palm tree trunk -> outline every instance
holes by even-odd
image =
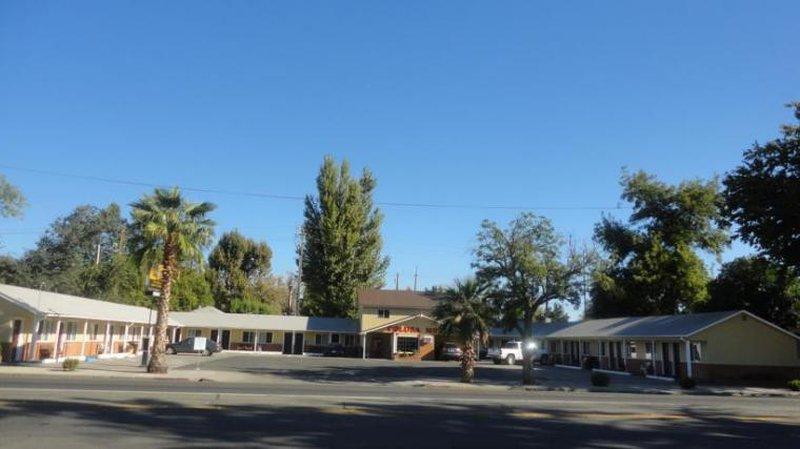
[[[466,383],[472,383],[474,379],[475,357],[475,351],[472,342],[464,344],[461,357],[461,382]]]
[[[166,243],[164,251],[164,258],[162,264],[162,279],[160,293],[158,300],[157,316],[152,355],[147,368],[148,373],[166,374],[168,370],[165,353],[166,349],[169,305],[171,293],[172,275],[176,260],[173,248]]]

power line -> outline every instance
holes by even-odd
[[[617,205],[613,206],[531,206],[488,204],[470,204],[466,203],[460,204],[434,203],[400,202],[386,201],[382,202],[375,202],[376,205],[387,207],[443,209],[510,210],[520,211],[541,210],[617,210],[630,209],[630,207]],[[152,188],[162,188],[166,186],[153,183],[112,178],[61,172],[0,164],[0,168],[43,175],[61,177],[114,184]],[[273,199],[297,201],[305,201],[305,196],[278,194],[249,191],[183,186],[179,186],[182,190],[192,192]]]

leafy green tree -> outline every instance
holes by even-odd
[[[0,256],[0,283],[4,284],[21,285],[26,285],[25,274],[19,262],[13,257],[3,255],[5,256]]]
[[[332,158],[326,157],[317,178],[318,197],[307,196],[305,201],[304,244],[301,251],[302,277],[306,290],[303,306],[304,313],[314,316],[355,317],[357,310],[357,293],[359,289],[382,286],[389,260],[381,255],[382,243],[380,228],[383,218],[382,213],[374,206],[372,195],[377,182],[366,168],[359,179],[352,178],[347,160],[338,166]]]
[[[24,196],[18,188],[13,185],[6,179],[4,175],[0,174],[0,217],[17,217],[21,216],[23,210],[27,204],[27,202]]]
[[[592,301],[587,314],[592,317],[663,314],[671,314],[686,310],[707,299],[708,272],[697,251],[704,251],[719,256],[729,240],[725,226],[721,224],[721,198],[716,180],[706,182],[698,180],[686,181],[676,186],[668,185],[643,172],[632,174],[623,173],[622,181],[623,191],[622,198],[633,204],[633,211],[627,224],[605,216],[595,228],[595,239],[604,250],[608,258],[595,273],[591,289]]]
[[[742,257],[724,264],[719,274],[709,285],[710,297],[708,301],[699,305],[698,311],[722,311],[743,309],[788,329],[795,329],[799,325],[797,305],[800,298],[800,278],[794,274],[784,277],[783,268],[762,257]]]
[[[548,308],[540,308],[537,312],[535,316],[535,322],[566,322],[570,319],[564,307],[561,303],[557,302]]]
[[[167,189],[156,188],[152,195],[145,195],[138,201],[131,204],[132,234],[130,241],[131,251],[140,267],[145,271],[158,266],[161,272],[160,287],[153,354],[146,370],[151,373],[166,373],[168,369],[165,357],[166,334],[173,283],[179,272],[182,262],[191,261],[198,264],[202,263],[202,250],[212,241],[214,222],[206,216],[216,207],[209,202],[197,203],[188,202],[181,194],[179,188]]]
[[[110,260],[98,264],[90,263],[78,269],[78,280],[80,292],[75,293],[82,296],[127,304],[146,306],[151,305],[151,298],[145,292],[144,277],[138,268],[134,260],[126,253],[122,253],[115,256]]]
[[[578,251],[566,245],[563,238],[557,233],[548,219],[529,213],[523,213],[511,222],[507,229],[503,229],[493,222],[485,219],[478,234],[478,245],[474,251],[475,259],[472,266],[477,270],[478,279],[492,286],[490,295],[501,319],[501,324],[507,329],[516,329],[525,341],[533,341],[533,324],[538,310],[550,301],[563,301],[575,305],[579,303],[583,289],[582,279],[592,264],[593,254]],[[532,357],[529,351],[523,351],[523,384],[528,385],[533,383]]]
[[[494,317],[494,312],[487,295],[487,285],[483,285],[474,279],[456,281],[455,286],[446,290],[437,304],[432,315],[440,322],[439,329],[440,334],[458,341],[462,348],[461,361],[461,382],[468,383],[473,382],[476,357],[475,345],[479,341],[484,344],[488,338],[490,330]]]
[[[729,220],[737,225],[737,236],[746,242],[759,248],[762,254],[783,265],[800,269],[800,101],[787,106],[793,107],[797,125],[784,125],[782,136],[763,145],[757,143],[744,152],[744,162],[724,178],[725,213]]]
[[[237,231],[224,233],[209,256],[210,276],[217,309],[229,312],[233,311],[232,304],[237,302],[241,303],[249,295],[249,303],[259,303],[257,296],[259,285],[269,279],[270,274],[272,251],[265,242],[257,242],[244,236]],[[240,312],[242,307],[237,306]]]
[[[114,203],[103,209],[88,205],[76,207],[70,214],[55,220],[37,243],[36,248],[23,255],[20,264],[25,273],[24,278],[28,287],[39,288],[43,286],[47,289],[65,293],[81,295],[85,293],[82,282],[82,271],[91,264],[111,262],[117,255],[124,251],[124,246],[127,223],[121,216],[119,206]]]
[[[190,311],[202,307],[214,305],[214,297],[208,277],[204,272],[197,268],[189,266],[183,266],[174,281],[171,302],[172,300],[172,309],[178,311]]]

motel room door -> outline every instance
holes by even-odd
[[[304,346],[304,334],[302,333],[295,333],[294,348],[293,354],[294,353],[295,354],[302,355]]]
[[[210,335],[210,339],[215,342],[218,343],[219,343],[219,339],[218,341],[219,335],[219,330],[215,329],[211,331]]]
[[[12,361],[17,362],[21,361],[22,359],[20,340],[22,321],[20,320],[14,320],[13,325],[11,345],[9,357],[10,357]]]
[[[220,346],[221,344],[222,349],[227,350],[229,349],[230,337],[230,330],[223,330],[222,333],[221,341]]]
[[[284,338],[282,352],[284,354],[291,354],[292,352],[293,338],[293,333],[291,332],[285,332],[284,334]]]
[[[663,342],[662,345],[662,375],[666,377],[672,376],[673,371],[672,370],[672,363],[670,359],[669,348],[669,343]]]

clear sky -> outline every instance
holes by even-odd
[[[725,173],[741,159],[741,150],[754,141],[771,139],[792,115],[781,105],[800,98],[800,56],[796,40],[800,1],[545,2],[261,1],[1,2],[0,7],[0,166],[0,171],[23,190],[31,203],[23,220],[1,220],[2,252],[18,255],[32,247],[46,225],[80,204],[129,203],[149,189],[17,170],[7,166],[148,183],[298,196],[313,192],[316,173],[324,155],[349,159],[356,169],[368,166],[378,178],[377,202],[525,206],[551,218],[563,234],[587,242],[603,208],[620,205],[618,180],[621,167],[647,170],[670,182]],[[418,266],[420,288],[470,274],[470,249],[482,218],[506,222],[516,210],[385,206],[385,251],[392,259],[389,279],[399,272],[401,287],[409,285]],[[293,269],[294,232],[302,220],[302,201],[212,193],[190,193],[191,199],[215,201],[218,233],[235,228],[274,247],[274,272],[281,274]],[[746,250],[738,246],[726,254],[727,259]]]

